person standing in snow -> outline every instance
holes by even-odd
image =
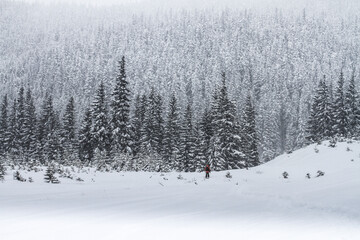
[[[211,170],[210,169],[209,165],[206,165],[205,169],[206,173],[206,177],[204,178],[209,178],[209,174]]]

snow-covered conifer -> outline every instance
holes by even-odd
[[[355,80],[355,75],[353,74],[350,80],[345,96],[345,107],[347,119],[347,124],[346,128],[347,134],[348,137],[352,137],[356,136],[359,132],[360,128],[360,114],[359,97],[358,93],[356,89]]]
[[[113,97],[111,107],[112,105],[112,146],[116,152],[118,151],[124,153],[132,153],[131,129],[130,116],[130,91],[128,87],[128,83],[125,69],[125,58],[124,55],[119,63],[119,72],[116,78],[115,87],[111,97]]]
[[[335,91],[335,93],[333,105],[333,130],[335,135],[341,137],[345,137],[347,134],[348,118],[347,113],[345,107],[344,86],[344,76],[343,72],[341,72],[337,83],[337,87]]]
[[[103,83],[101,83],[98,89],[93,102],[92,109],[92,122],[93,122],[91,131],[92,135],[92,141],[94,152],[98,152],[100,156],[109,156],[111,149],[111,135],[109,122],[108,117],[108,113],[105,92],[105,87]]]
[[[91,133],[92,125],[92,118],[90,109],[87,109],[85,112],[84,118],[81,125],[79,132],[79,157],[81,161],[85,162],[89,162],[92,160],[94,152],[92,138],[92,131]]]

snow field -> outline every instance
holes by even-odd
[[[243,239],[347,239],[352,240],[360,239],[360,143],[338,143],[335,148],[330,148],[326,142],[321,145],[312,145],[292,153],[283,155],[270,162],[248,170],[235,170],[229,171],[233,178],[225,178],[226,172],[212,172],[210,179],[204,180],[204,173],[181,173],[182,179],[178,179],[179,173],[145,173],[125,172],[101,173],[89,168],[89,173],[80,171],[74,174],[82,178],[84,182],[60,178],[61,184],[48,184],[43,181],[45,170],[37,173],[21,171],[23,178],[33,177],[34,183],[13,181],[10,169],[4,183],[0,183],[0,219],[1,239],[11,240],[24,239],[187,239],[224,239],[228,238]],[[290,174],[288,180],[281,177],[284,170]],[[318,170],[324,171],[325,175],[321,177],[315,177]],[[310,173],[310,180],[305,177],[306,173]]]

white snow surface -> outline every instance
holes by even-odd
[[[34,172],[20,171],[24,178],[33,177],[34,183],[19,182],[12,179],[12,170],[8,170],[5,182],[0,183],[0,230],[2,240],[33,239],[77,239],[103,239],[234,239],[324,239],[328,240],[349,239],[360,239],[360,142],[338,143],[335,148],[328,147],[329,143],[325,142],[320,145],[312,145],[292,153],[283,155],[270,162],[248,170],[236,170],[230,171],[232,178],[225,178],[226,172],[211,172],[210,179],[204,179],[204,173],[181,173],[182,179],[178,179],[179,173],[175,172],[169,173],[118,172],[108,173],[97,172],[93,169],[83,169],[90,172],[76,171],[74,175],[84,178],[84,182],[60,178],[61,184],[48,184],[43,181],[44,172]],[[284,170],[290,174],[288,180],[281,177]],[[315,177],[318,170],[325,172],[323,177]],[[311,176],[310,180],[305,177],[308,172]]]

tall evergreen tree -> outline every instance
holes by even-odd
[[[358,91],[357,93],[355,82],[355,75],[353,74],[350,80],[345,96],[345,108],[346,114],[348,118],[347,120],[347,124],[346,128],[348,137],[354,137],[359,133],[360,127],[360,115],[359,98]]]
[[[26,136],[25,127],[24,122],[25,124],[25,104],[24,89],[25,88],[21,87],[18,94],[17,105],[17,116],[16,118],[17,122],[15,123],[16,125],[18,135],[17,136],[16,142],[19,153],[23,155],[25,150],[24,148],[25,144],[25,140]]]
[[[141,148],[142,131],[144,126],[145,117],[146,113],[147,99],[146,95],[143,95],[141,98],[139,94],[136,98],[135,103],[135,109],[133,118],[133,124],[132,122],[133,128],[132,132],[134,144],[133,145],[133,154],[135,155],[139,153]]]
[[[155,125],[155,137],[156,147],[158,154],[163,154],[163,148],[164,132],[164,128],[163,109],[163,101],[161,95],[157,94],[155,98],[154,121],[155,119],[154,127]]]
[[[128,88],[128,83],[125,70],[125,58],[124,55],[119,63],[119,73],[116,79],[115,88],[112,95],[113,97],[112,104],[112,137],[113,141],[112,146],[118,151],[124,153],[132,153],[131,132],[131,126],[129,117],[130,111],[130,91]]]
[[[13,123],[8,125],[8,134],[9,148],[9,152],[13,158],[14,157],[17,156],[19,152],[18,147],[18,143],[19,135],[17,125],[17,104],[16,100],[13,101],[12,110],[9,117],[10,122],[8,123]]]
[[[200,129],[200,125],[198,124],[197,124],[194,129],[194,137],[195,135],[194,142],[194,167],[193,171],[201,171],[205,168],[207,161],[206,154],[208,149],[205,143],[205,139],[204,132]]]
[[[148,152],[155,152],[158,154],[162,154],[163,130],[162,106],[162,98],[155,91],[153,87],[148,98],[148,105],[145,117],[143,132],[142,141],[142,147],[143,151]]]
[[[334,121],[333,124],[333,128],[334,134],[341,137],[345,137],[347,134],[348,119],[347,114],[345,107],[344,86],[344,79],[343,72],[341,72],[335,92],[333,107],[333,112],[334,116],[333,117]]]
[[[0,148],[1,154],[5,154],[8,151],[9,147],[9,141],[8,136],[9,138],[8,127],[8,99],[6,94],[3,99],[1,107],[0,126]]]
[[[76,140],[75,125],[75,108],[74,99],[75,98],[71,97],[70,98],[67,105],[66,104],[65,112],[63,118],[62,139],[61,143],[62,143],[64,149],[65,155],[65,160],[75,160],[75,155],[74,155],[76,147],[76,143],[75,138]],[[70,158],[72,159],[67,159]]]
[[[181,156],[180,160],[181,162],[181,170],[186,172],[190,171],[194,171],[194,151],[195,153],[194,144],[195,140],[194,139],[193,130],[192,115],[192,111],[190,103],[188,103],[185,113],[181,130],[180,150]]]
[[[86,162],[91,162],[93,158],[94,153],[92,137],[92,121],[91,110],[87,109],[85,112],[84,118],[82,122],[82,124],[79,131],[79,157],[81,161]]]
[[[103,83],[101,83],[96,93],[95,99],[94,99],[92,107],[92,120],[93,118],[92,131],[91,129],[92,135],[93,145],[94,151],[103,157],[109,157],[111,149],[111,134],[109,126],[108,115],[105,92],[105,88]],[[104,158],[100,160],[105,160]]]
[[[226,80],[225,73],[222,73],[222,85],[219,91],[214,97],[215,103],[213,104],[214,120],[214,126],[216,126],[214,135],[211,141],[212,147],[211,159],[214,170],[224,170],[231,169],[242,168],[246,167],[245,156],[241,147],[241,138],[239,134],[239,126],[237,122],[236,115],[236,111],[234,103],[230,101],[228,96],[226,84]]]
[[[326,84],[325,79],[325,75],[322,81],[320,81],[313,100],[312,106],[308,123],[308,128],[307,130],[308,134],[307,139],[311,142],[315,141],[317,142],[324,139],[333,136],[332,121],[333,121],[331,103],[329,97],[329,90]]]
[[[24,142],[24,147],[26,151],[26,157],[32,159],[33,161],[35,157],[34,155],[36,148],[36,128],[37,124],[36,111],[31,91],[29,88],[26,93],[25,109],[24,130],[25,135]]]
[[[177,104],[177,100],[174,93],[172,95],[170,99],[166,125],[165,131],[164,148],[164,156],[168,166],[173,169],[178,167],[179,163],[177,162],[180,151],[179,147],[180,135],[179,111]]]
[[[252,103],[252,100],[250,95],[249,94],[246,100],[246,104],[244,114],[244,125],[242,130],[243,130],[241,134],[244,136],[243,144],[243,151],[246,156],[246,163],[247,167],[251,167],[256,166],[260,164],[259,157],[258,148],[258,144],[259,140],[256,132],[255,109]]]
[[[42,111],[39,123],[38,130],[39,135],[38,139],[40,142],[42,149],[42,154],[45,161],[50,162],[56,160],[60,160],[60,155],[61,151],[60,146],[60,133],[59,122],[58,116],[53,107],[53,101],[51,95],[47,94],[43,104]]]
[[[214,131],[215,127],[213,122],[214,120],[213,116],[211,111],[210,111],[206,108],[202,116],[200,123],[200,128],[202,139],[202,143],[204,146],[204,156],[206,160],[206,163],[209,163],[210,151],[211,140],[214,134]]]

